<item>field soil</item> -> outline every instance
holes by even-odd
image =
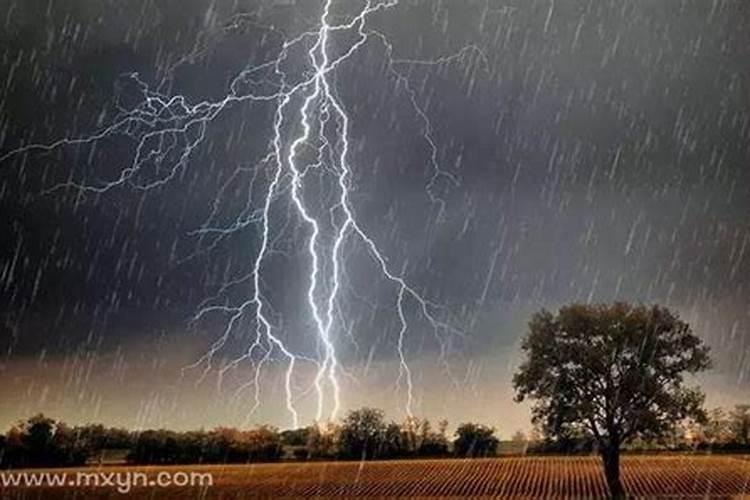
[[[19,487],[0,490],[1,498],[47,499],[70,498],[144,498],[148,499],[233,498],[347,498],[359,497],[466,498],[567,498],[572,499],[607,498],[607,491],[599,459],[594,457],[515,457],[471,460],[414,460],[371,462],[323,462],[239,465],[226,466],[114,467],[54,470],[72,475],[78,471],[133,472],[138,471],[153,475],[160,471],[209,472],[213,474],[213,487],[136,487],[124,495],[109,487]],[[745,456],[709,456],[672,455],[668,456],[624,456],[622,464],[623,481],[629,496],[639,498],[750,498],[750,459]]]

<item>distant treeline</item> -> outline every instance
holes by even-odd
[[[704,421],[685,421],[676,426],[672,430],[656,438],[640,436],[625,444],[624,450],[632,452],[668,451],[731,452],[750,452],[750,405],[737,405],[729,412],[719,408],[708,411]],[[536,437],[530,438],[527,453],[593,453],[597,451],[596,441],[593,436],[586,434],[562,436],[551,439],[545,437],[544,432],[539,432]]]
[[[72,427],[41,415],[34,416],[10,429],[5,435],[0,435],[0,468],[77,466],[101,460],[107,450],[123,450],[127,461],[134,464],[179,464],[268,462],[286,459],[308,460],[317,459],[379,459],[445,457],[481,457],[497,455],[500,443],[494,428],[476,423],[460,424],[452,436],[447,433],[448,421],[442,421],[435,427],[426,419],[409,418],[404,423],[388,422],[380,409],[363,408],[351,412],[339,423],[282,431],[266,425],[247,430],[228,428],[182,432],[163,430],[131,431],[94,424]],[[630,449],[641,450],[664,449],[750,451],[750,405],[740,405],[727,414],[721,408],[710,412],[706,422],[686,424],[675,430],[670,438],[659,442],[637,441],[629,445]],[[536,453],[583,453],[595,451],[594,441],[588,436],[570,436],[553,440],[540,433],[528,437],[518,431],[512,438],[515,452]]]
[[[40,414],[18,424],[0,438],[0,468],[75,466],[97,461],[108,450],[127,450],[126,461],[135,464],[180,464],[269,462],[284,459],[381,459],[415,457],[488,456],[496,454],[499,441],[493,428],[473,423],[460,424],[452,440],[447,435],[447,422],[443,421],[434,429],[428,420],[410,419],[401,424],[387,422],[382,411],[370,408],[351,411],[340,424],[316,425],[298,429],[282,431],[268,425],[246,430],[227,428],[182,432],[161,429],[136,432],[94,424],[73,427]]]

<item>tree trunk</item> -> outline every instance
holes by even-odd
[[[620,500],[626,498],[624,489],[620,480],[620,452],[619,445],[610,445],[610,446],[602,450],[601,454],[604,466],[605,476],[610,492],[611,498]]]

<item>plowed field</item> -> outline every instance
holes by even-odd
[[[292,497],[317,498],[387,497],[520,498],[606,498],[607,491],[599,460],[594,457],[526,457],[471,460],[425,460],[358,463],[344,462],[270,464],[231,466],[154,467],[112,467],[101,470],[114,472],[141,471],[154,474],[158,471],[196,471],[213,473],[214,486],[205,488],[179,488],[137,487],[124,495],[107,488],[32,487],[5,489],[3,497],[26,498],[265,498]],[[750,459],[740,456],[624,456],[622,463],[623,481],[629,496],[641,498],[750,498]]]

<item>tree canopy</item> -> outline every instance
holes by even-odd
[[[495,429],[484,425],[472,423],[460,424],[456,431],[456,439],[454,442],[454,451],[457,456],[468,457],[476,457],[495,456],[499,442],[495,434]]]
[[[608,481],[615,496],[622,489],[619,480],[619,449],[622,444],[636,437],[650,439],[666,433],[677,423],[688,418],[700,420],[705,417],[702,407],[704,397],[700,389],[685,386],[685,375],[698,373],[710,367],[709,349],[675,313],[662,306],[634,306],[623,303],[609,305],[593,305],[575,304],[561,308],[557,314],[542,310],[533,316],[521,347],[526,357],[514,378],[517,402],[529,398],[534,400],[533,419],[550,435],[560,438],[587,434],[594,437],[604,460]]]

